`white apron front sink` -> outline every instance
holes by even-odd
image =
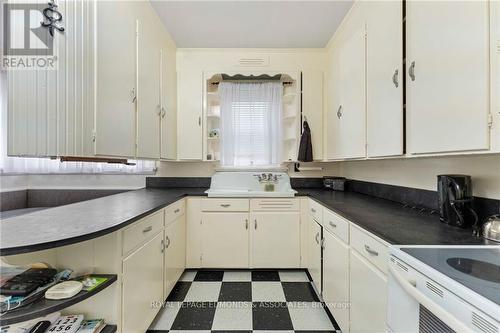
[[[294,197],[297,192],[291,188],[290,179],[287,173],[281,172],[273,172],[272,175],[277,177],[277,180],[274,184],[274,191],[265,191],[265,182],[259,182],[258,176],[264,173],[268,176],[269,172],[235,172],[226,171],[222,172],[216,172],[212,177],[210,189],[206,191],[209,197]]]

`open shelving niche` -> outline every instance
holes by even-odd
[[[50,300],[43,298],[28,305],[19,308],[11,312],[0,315],[0,326],[10,325],[26,321],[45,316],[51,313],[62,310],[85,300],[97,294],[111,285],[117,280],[117,275],[111,274],[93,274],[93,276],[107,278],[109,279],[90,291],[81,291],[76,295],[68,299],[56,300]],[[102,332],[109,333],[116,332],[117,327],[113,325],[106,325]]]
[[[289,162],[296,161],[300,134],[301,121],[300,116],[300,73],[296,72],[240,72],[236,73],[224,73],[230,75],[252,75],[256,76],[263,75],[281,75],[281,80],[283,83],[283,96],[282,100],[283,104],[282,113],[282,162]],[[204,73],[204,122],[203,159],[206,161],[219,161],[220,157],[220,120],[221,116],[220,107],[220,98],[218,92],[218,83],[222,81],[222,73]],[[218,136],[210,136],[210,133],[214,130],[218,132]]]

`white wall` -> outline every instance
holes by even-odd
[[[177,70],[190,69],[199,69],[205,71],[230,72],[258,71],[265,72],[294,70],[311,69],[322,70],[325,68],[326,56],[326,49],[227,49],[223,48],[217,49],[189,49],[177,48]],[[242,58],[261,58],[265,60],[265,65],[256,67],[241,66],[238,61]]]
[[[156,176],[163,177],[211,177],[219,166],[218,163],[210,162],[161,162],[158,166],[158,170]],[[321,177],[326,174],[330,175],[335,175],[339,173],[339,163],[301,163],[301,166],[306,167],[320,167],[324,170],[294,172],[294,167],[293,162],[285,165],[288,169],[289,176],[298,178],[305,177]]]
[[[348,178],[353,179],[431,190],[436,190],[437,186],[437,181],[436,176],[440,174],[451,174],[455,173],[471,175],[473,180],[474,194],[476,196],[496,199],[500,199],[500,155],[464,156],[442,157],[397,159],[385,160],[376,160],[341,162],[339,165],[339,174]]]
[[[10,175],[0,176],[0,192],[4,192],[16,190],[31,189],[55,189],[59,188],[64,189],[136,189],[145,187],[145,177],[148,175],[132,175],[128,174],[120,175],[110,175],[98,174],[94,175],[86,174],[69,174],[67,175]]]

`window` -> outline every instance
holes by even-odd
[[[221,127],[220,131],[221,149],[221,166],[226,167],[267,166],[275,166],[281,163],[281,120],[283,87],[281,82],[244,83],[228,82],[220,82],[219,91],[221,107]]]
[[[153,173],[155,169],[155,161],[135,161],[136,166],[130,166],[119,164],[98,163],[84,162],[66,162],[62,163],[58,160],[53,160],[46,158],[33,158],[11,157],[7,156],[7,76],[5,72],[0,72],[0,174],[24,174],[29,173],[36,174],[55,173],[53,174],[66,173],[117,173],[122,174]]]

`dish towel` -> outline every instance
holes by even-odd
[[[298,161],[305,162],[309,162],[313,161],[313,153],[312,146],[311,133],[310,128],[306,120],[303,123],[303,132],[300,141],[298,156]]]

